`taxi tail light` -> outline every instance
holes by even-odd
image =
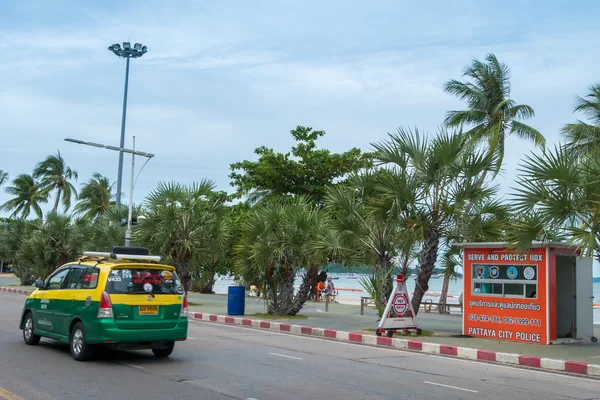
[[[182,305],[180,317],[183,318],[187,318],[188,316],[188,306],[187,295],[184,295]]]
[[[101,296],[98,314],[97,317],[100,318],[114,318],[113,309],[112,310],[112,305],[109,294],[105,291],[103,291]]]

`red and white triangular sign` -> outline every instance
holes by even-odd
[[[410,300],[402,274],[398,274],[391,294],[389,298],[384,312],[376,331],[378,337],[386,331],[387,337],[392,337],[394,332],[398,330],[416,330],[417,334],[421,334],[421,329],[417,326],[415,313]]]

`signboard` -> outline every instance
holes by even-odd
[[[500,248],[464,248],[463,333],[475,337],[541,344],[548,344],[547,330],[546,255],[546,248],[537,248],[525,253],[514,253],[509,250]]]
[[[398,274],[391,294],[382,317],[378,324],[377,335],[381,335],[382,331],[387,329],[387,336],[390,338],[395,330],[404,330],[411,329],[416,330],[420,335],[420,331],[414,318],[415,314],[409,299],[404,280],[402,274]],[[404,315],[408,312],[408,316]]]

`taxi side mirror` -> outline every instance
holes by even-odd
[[[35,282],[35,287],[39,289],[43,289],[44,287],[44,281],[41,279],[37,279]]]

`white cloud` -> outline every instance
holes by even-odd
[[[80,171],[83,182],[96,170],[116,180],[117,154],[62,142],[65,136],[115,144],[119,139],[124,66],[105,48],[114,42],[130,39],[149,45],[149,53],[132,64],[127,125],[127,144],[135,134],[139,149],[157,154],[140,177],[136,198],[155,187],[157,181],[175,179],[188,182],[206,177],[214,179],[221,189],[228,190],[229,163],[254,158],[253,148],[264,145],[286,152],[292,145],[288,131],[300,123],[329,132],[320,145],[339,152],[355,146],[365,148],[401,125],[435,131],[447,110],[464,108],[464,104],[443,92],[442,84],[450,78],[462,79],[462,72],[474,57],[482,59],[491,51],[513,69],[513,99],[533,106],[537,117],[529,122],[554,142],[563,123],[573,120],[572,107],[575,94],[583,94],[598,77],[598,54],[592,51],[597,31],[568,23],[541,29],[507,13],[495,12],[491,18],[475,1],[457,9],[442,3],[424,8],[407,2],[384,9],[377,1],[368,7],[344,3],[259,3],[230,5],[202,3],[137,7],[133,23],[130,8],[120,12],[96,7],[83,13],[82,21],[57,27],[3,28],[0,43],[0,103],[1,167],[13,175],[29,171],[46,155],[60,148],[69,163]],[[507,187],[519,159],[533,147],[513,137],[507,141],[506,169],[503,187]],[[7,198],[0,192],[0,204]]]

